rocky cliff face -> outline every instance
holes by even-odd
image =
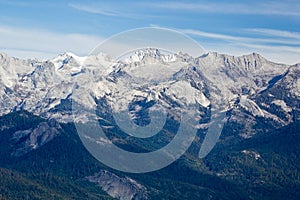
[[[92,176],[85,177],[91,182],[96,183],[101,186],[101,188],[111,196],[118,199],[123,200],[141,200],[148,199],[147,189],[142,185],[138,183],[134,180],[128,177],[121,177],[117,176],[117,175],[105,170],[103,170],[98,173]]]
[[[15,132],[12,137],[12,141],[14,142],[15,146],[15,150],[12,154],[12,156],[14,156],[18,157],[23,155],[35,149],[39,148],[50,141],[56,136],[59,134],[60,125],[59,124],[55,119],[51,119],[48,121],[39,123],[37,127],[31,129],[25,130],[20,130]]]

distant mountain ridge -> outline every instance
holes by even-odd
[[[0,52],[0,125],[1,145],[0,167],[10,168],[0,171],[5,181],[5,188],[0,188],[5,193],[4,197],[25,197],[18,193],[10,194],[13,179],[11,173],[20,178],[20,184],[41,185],[40,190],[49,197],[47,185],[62,198],[77,196],[76,190],[83,197],[110,199],[104,192],[120,199],[160,199],[164,196],[168,199],[267,199],[281,198],[286,195],[286,190],[291,199],[297,199],[299,184],[298,130],[300,118],[300,64],[292,65],[279,64],[271,62],[256,53],[237,57],[211,52],[195,58],[187,54],[181,53],[166,55],[156,49],[148,49],[135,52],[129,57],[116,62],[108,55],[102,54],[80,57],[70,53],[65,53],[47,61],[25,60],[10,57]],[[171,140],[178,124],[176,113],[190,104],[196,103],[199,107],[199,120],[198,131],[195,143],[183,157],[168,167],[157,172],[138,176],[116,172],[105,168],[89,155],[82,145],[72,123],[74,118],[86,122],[90,119],[87,112],[72,113],[72,102],[88,109],[97,109],[100,124],[115,143],[126,150],[139,152],[153,150]],[[165,135],[160,135],[156,138],[160,143],[145,143],[129,138],[117,129],[110,112],[129,110],[131,118],[136,124],[143,125],[149,123],[148,109],[158,102],[175,116],[169,122]],[[216,108],[227,115],[221,136],[216,146],[210,154],[202,160],[193,156],[202,141],[206,131],[210,124],[211,114],[210,110]],[[88,185],[81,185],[83,179],[99,185],[102,189],[100,194]],[[65,183],[62,189],[51,182]],[[36,197],[29,188],[25,195]],[[40,173],[41,177],[35,176]]]
[[[259,111],[262,107],[249,102],[253,98],[269,91],[277,82],[290,76],[297,76],[293,86],[289,85],[291,94],[295,99],[299,98],[299,80],[297,77],[299,70],[299,65],[292,66],[274,63],[267,60],[260,55],[255,53],[238,57],[215,53],[208,53],[198,57],[194,58],[186,54],[181,53],[170,55],[165,55],[161,53],[156,49],[138,50],[129,58],[124,61],[120,61],[116,63],[107,55],[101,54],[84,57],[80,57],[70,53],[66,53],[47,61],[27,60],[22,60],[15,58],[11,58],[1,52],[0,61],[0,97],[1,101],[0,114],[8,113],[14,110],[24,109],[39,115],[56,118],[60,121],[70,121],[70,113],[64,112],[48,112],[54,110],[69,99],[72,99],[72,90],[76,84],[83,84],[80,76],[91,72],[95,74],[95,83],[98,87],[98,91],[93,91],[98,98],[115,90],[117,84],[112,84],[112,80],[118,76],[126,81],[130,81],[135,77],[147,80],[151,80],[151,76],[157,79],[158,84],[153,88],[155,84],[149,87],[157,94],[164,88],[170,87],[174,85],[174,81],[184,80],[190,83],[191,91],[195,90],[201,92],[208,90],[207,85],[216,90],[220,90],[220,95],[225,97],[221,101],[229,102],[226,106],[228,110],[232,109],[236,101],[242,98],[241,106],[248,107],[252,105],[251,109],[255,114],[266,112],[266,110]],[[170,88],[168,96],[171,97],[173,93]],[[271,116],[269,112],[265,114]],[[292,106],[291,109],[297,109]]]

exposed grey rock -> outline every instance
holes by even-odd
[[[59,128],[60,128],[59,124],[56,120],[52,119],[48,120],[50,121],[39,123],[37,127],[32,129],[16,131],[13,135],[12,139],[16,144],[17,149],[12,153],[12,156],[14,156],[18,157],[23,155],[35,149],[39,148],[44,145],[50,141],[56,136],[59,134]]]
[[[123,200],[143,200],[148,199],[147,189],[142,185],[138,183],[134,180],[128,177],[120,177],[115,174],[105,170],[101,170],[100,172],[92,176],[85,177],[91,182],[96,183],[101,186],[101,188],[111,196],[118,199]]]

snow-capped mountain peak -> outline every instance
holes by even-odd
[[[158,49],[152,48],[145,48],[147,49],[142,49],[135,51],[134,52],[132,55],[124,59],[124,63],[143,62],[175,62],[177,59],[177,55],[173,53],[167,52],[162,52]]]
[[[70,102],[73,98],[73,89],[79,86],[83,88],[87,86],[94,86],[86,89],[92,90],[86,95],[78,95],[78,102],[88,107],[96,105],[95,99],[105,98],[108,102],[115,97],[114,101],[129,104],[135,99],[144,98],[148,101],[160,101],[169,108],[171,104],[182,105],[197,102],[206,108],[215,100],[224,104],[228,111],[235,107],[246,111],[254,117],[260,116],[273,120],[280,124],[286,124],[291,122],[298,104],[289,102],[290,97],[299,101],[299,65],[290,66],[271,62],[256,53],[238,57],[212,52],[195,58],[183,53],[168,54],[155,49],[147,49],[133,52],[127,60],[113,61],[108,55],[100,54],[81,57],[71,53],[66,53],[44,62],[11,58],[4,54],[0,54],[0,114],[22,109],[47,117],[53,117],[61,121],[72,121]],[[276,106],[286,114],[278,114],[270,108]],[[260,101],[259,98],[270,99],[269,106]],[[178,88],[188,93],[182,97],[178,93]],[[280,91],[287,94],[289,98],[282,98]],[[196,93],[195,102],[191,97]],[[280,119],[280,116],[286,116],[286,119]]]
[[[67,52],[56,57],[49,61],[52,62],[54,64],[55,68],[55,70],[64,70],[70,73],[76,73],[82,70],[81,69],[81,68],[85,61],[87,57],[82,57],[78,56],[73,53],[69,52]]]

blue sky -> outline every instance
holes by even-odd
[[[10,55],[24,58],[35,57],[42,59],[49,58],[69,50],[79,55],[86,55],[100,42],[113,35],[130,29],[153,26],[174,29],[186,34],[196,40],[208,51],[214,51],[234,55],[239,55],[257,52],[273,61],[292,64],[300,61],[300,1],[296,0],[265,0],[239,1],[235,0],[213,1],[130,1],[126,0],[120,1],[86,1],[66,0],[38,1],[0,0],[0,51],[4,51]]]

